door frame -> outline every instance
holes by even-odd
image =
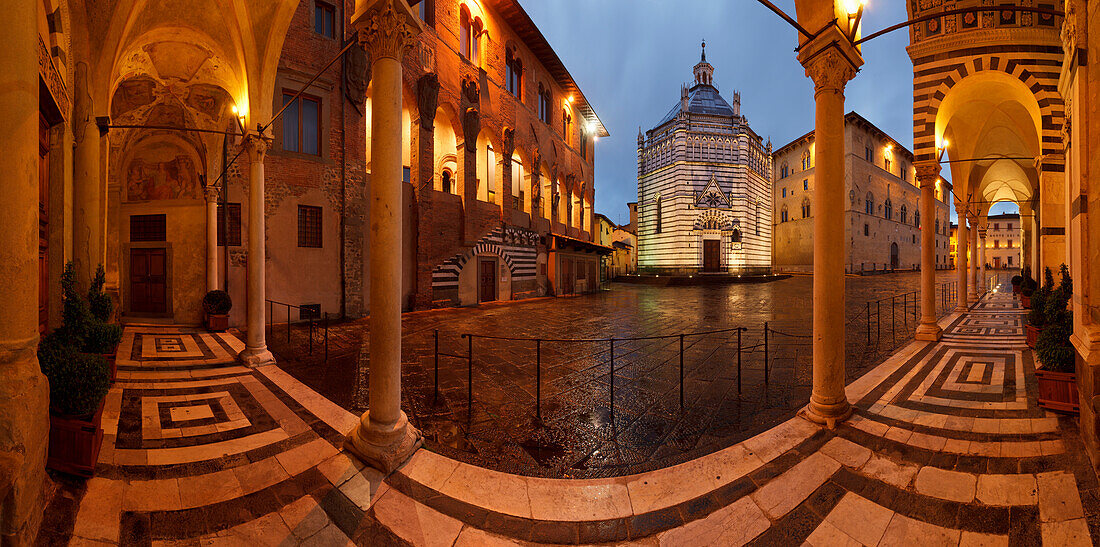
[[[165,241],[156,242],[130,242],[122,244],[122,253],[123,269],[125,280],[124,291],[122,297],[122,307],[126,318],[174,318],[173,293],[173,254],[172,243]],[[166,258],[165,289],[166,308],[164,313],[140,313],[132,311],[131,262],[131,249],[156,249],[165,248]]]

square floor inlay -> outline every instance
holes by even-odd
[[[170,414],[173,421],[180,422],[192,420],[196,420],[210,418],[214,418],[214,413],[212,408],[208,405],[197,405],[199,406],[173,407],[170,410]]]

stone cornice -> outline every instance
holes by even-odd
[[[1001,28],[968,30],[925,40],[905,47],[911,59],[919,58],[946,51],[990,45],[1021,44],[1060,46],[1061,42],[1057,27],[1052,27],[1047,29],[1029,28]]]

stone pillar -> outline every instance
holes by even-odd
[[[30,545],[34,543],[44,509],[43,488],[48,437],[48,386],[37,361],[39,276],[38,265],[39,164],[38,160],[39,110],[38,38],[36,20],[38,2],[31,0],[8,0],[4,6],[4,14],[10,26],[0,37],[0,150],[0,170],[4,181],[0,187],[0,289],[3,311],[0,315],[0,545]]]
[[[978,231],[976,217],[968,215],[967,219],[970,224],[968,231],[970,252],[969,261],[969,272],[967,298],[971,305],[977,302],[979,297],[978,288],[978,284],[977,263],[978,259],[977,238]]]
[[[1040,266],[1044,269],[1048,267],[1053,271],[1057,282],[1059,269],[1062,263],[1068,263],[1066,255],[1066,195],[1064,169],[1064,158],[1061,154],[1049,153],[1043,155],[1039,166],[1040,204],[1039,218],[1041,226],[1038,227],[1037,234],[1040,239],[1040,243],[1037,255]]]
[[[515,148],[514,137],[514,130],[506,127],[502,133],[501,149],[498,155],[499,163],[496,176],[499,182],[498,187],[501,193],[499,201],[502,211],[502,221],[510,223],[512,209],[516,208],[514,192],[518,190],[512,186],[513,170],[512,160]]]
[[[917,177],[920,187],[920,199],[919,203],[920,215],[923,223],[920,227],[921,237],[921,320],[916,329],[915,336],[916,340],[935,341],[939,339],[942,331],[938,324],[936,309],[936,292],[935,281],[936,275],[935,242],[937,234],[935,233],[936,203],[934,189],[939,179],[940,166],[938,162],[923,162],[916,165]]]
[[[418,234],[431,234],[436,220],[432,214],[435,197],[435,167],[434,120],[438,106],[439,81],[436,73],[426,73],[418,79],[416,89],[419,115],[411,132],[412,180],[417,201],[417,220]],[[414,299],[414,309],[427,309],[431,307],[433,295],[432,282],[435,251],[434,246],[436,242],[430,237],[419,237],[417,241],[417,260],[416,291]],[[369,294],[369,272],[364,272],[365,286]]]
[[[96,125],[89,85],[88,67],[84,62],[77,62],[74,79],[74,103],[72,120],[75,145],[73,187],[73,259],[78,286],[86,287],[105,254],[101,244],[105,220],[102,213],[104,205],[100,179],[101,139],[100,131]]]
[[[206,205],[206,232],[207,246],[206,265],[207,291],[212,291],[219,288],[218,277],[218,218],[217,214],[218,206],[219,189],[214,186],[210,186],[205,189]]]
[[[968,289],[968,248],[969,236],[965,214],[959,214],[956,238],[957,243],[956,256],[957,290],[958,301],[956,311],[961,312],[965,312],[969,310]],[[965,211],[965,205],[961,202],[956,200],[956,211]]]
[[[986,253],[986,240],[987,230],[983,221],[978,230],[978,278],[977,291],[979,295],[983,294],[989,290],[985,273]]]
[[[256,133],[251,133],[246,136],[244,145],[249,156],[248,233],[247,284],[246,319],[247,330],[246,346],[239,356],[240,360],[249,366],[256,367],[274,363],[274,358],[266,346],[265,329],[266,305],[266,242],[265,219],[265,185],[264,162],[266,153],[271,143],[271,139]]]
[[[852,410],[845,394],[845,262],[846,248],[844,238],[832,236],[845,232],[845,165],[844,88],[863,61],[859,52],[835,26],[830,26],[802,47],[798,58],[815,85],[815,185],[814,199],[813,330],[813,390],[804,414],[808,419],[832,427],[849,416]]]
[[[370,246],[374,249],[399,249],[402,239],[401,172],[402,133],[401,129],[402,73],[401,60],[421,30],[416,17],[411,14],[404,0],[365,2],[360,0],[354,24],[372,60],[373,88],[371,145],[373,169],[370,214]],[[373,255],[370,265],[370,341],[369,408],[346,439],[345,447],[370,465],[386,473],[393,471],[423,443],[420,432],[410,425],[406,415],[401,409],[401,253],[378,252]]]
[[[1029,206],[1021,205],[1020,210],[1021,217],[1020,222],[1022,234],[1021,235],[1021,268],[1030,268],[1032,272],[1032,277],[1038,280],[1041,279],[1041,275],[1032,259],[1032,249],[1036,247],[1034,239],[1035,235],[1033,230],[1034,222],[1034,214]]]
[[[462,82],[462,99],[460,103],[464,108],[461,120],[463,140],[457,147],[457,175],[461,191],[463,207],[463,240],[466,245],[474,245],[480,237],[475,222],[479,210],[478,203],[478,187],[489,183],[486,181],[478,181],[477,164],[477,142],[481,126],[479,107],[480,105],[478,83],[471,78]]]

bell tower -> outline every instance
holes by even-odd
[[[694,68],[695,84],[698,85],[704,84],[713,86],[713,77],[714,67],[706,61],[705,48],[706,46],[705,39],[702,43],[702,47],[701,60]]]

